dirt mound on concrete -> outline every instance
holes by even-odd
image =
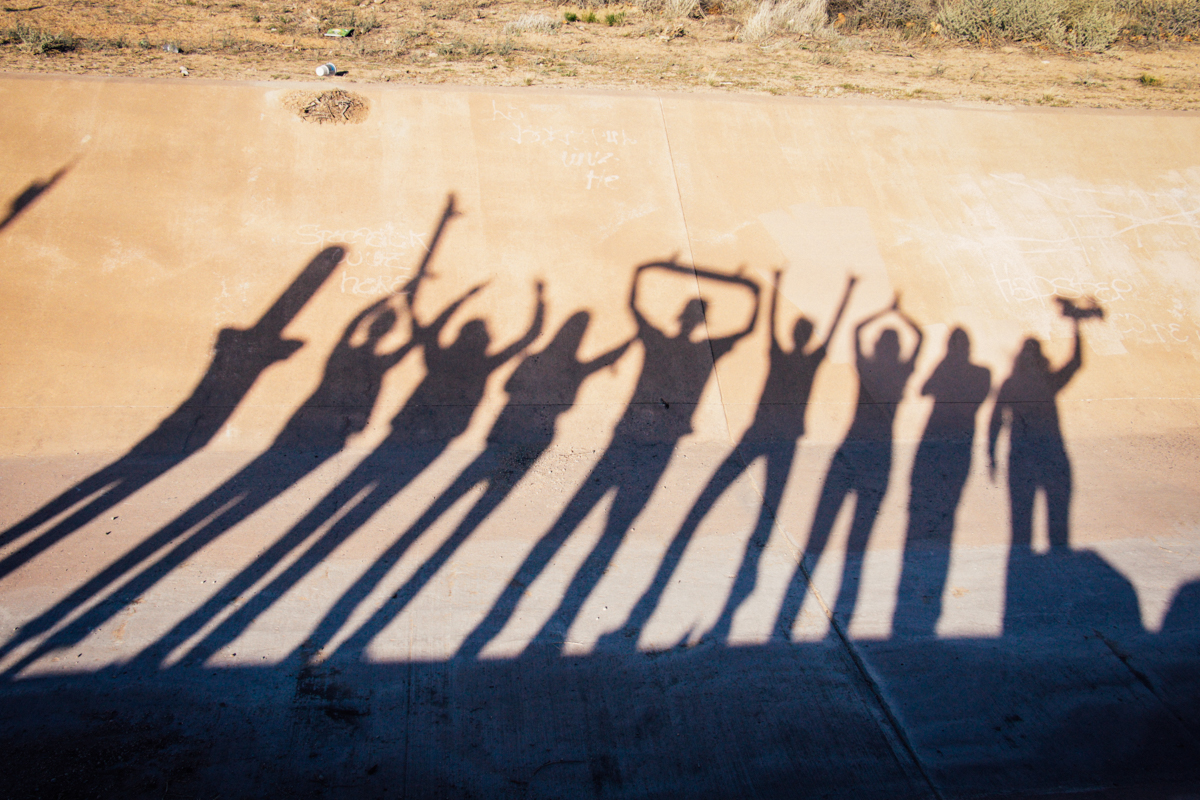
[[[287,94],[282,100],[284,107],[294,112],[302,119],[310,122],[342,124],[363,122],[369,114],[369,101],[364,97],[354,93],[339,89],[324,91],[295,91]]]

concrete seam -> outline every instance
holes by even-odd
[[[699,279],[695,274],[695,258],[689,226],[687,220],[673,152],[670,141],[667,123],[661,97],[657,97],[656,101],[658,106],[663,127],[664,140],[668,151],[668,157],[671,168],[671,176],[675,189],[687,244],[688,263],[692,267],[697,299],[700,297]],[[711,350],[711,339],[708,335],[707,320],[707,312],[704,316],[704,329],[706,340],[710,342],[710,356],[713,366],[713,377],[717,390],[718,398],[726,426],[726,432],[730,443],[736,443],[730,428],[728,412],[724,398],[719,373],[716,367],[716,359]]]
[[[854,646],[847,633],[835,618],[832,611],[819,592],[801,554],[798,567],[803,574],[809,589],[817,599],[829,621],[831,628],[846,651],[861,679],[866,685],[884,716],[893,736],[897,739],[932,795],[937,800],[942,800],[942,795],[930,777],[902,726],[885,698],[881,689],[870,673],[864,661]]]
[[[1159,703],[1170,716],[1191,736],[1194,741],[1200,742],[1200,736],[1192,724],[1171,705],[1148,675],[1131,663],[1131,656],[1099,631],[1094,629],[1095,634],[1130,673]]]

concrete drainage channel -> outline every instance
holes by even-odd
[[[596,797],[1182,797],[1200,785],[1200,565],[1196,353],[1199,343],[1200,117],[636,94],[227,84],[11,78],[0,80],[9,113],[0,123],[4,202],[0,489],[1,795]]]

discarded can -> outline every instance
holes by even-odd
[[[336,66],[332,63],[326,63],[316,69],[316,74],[319,76],[327,76],[336,74]]]

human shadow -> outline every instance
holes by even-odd
[[[345,540],[432,463],[452,441],[466,430],[493,372],[527,347],[540,333],[544,317],[544,284],[536,283],[536,309],[526,333],[500,351],[489,355],[490,336],[485,322],[477,318],[467,322],[449,346],[439,344],[439,334],[460,305],[483,288],[482,284],[473,287],[447,307],[430,325],[419,324],[415,310],[417,290],[407,295],[412,342],[422,349],[427,374],[392,421],[390,435],[288,532],[234,578],[206,605],[207,617],[232,604],[327,522],[337,520],[309,546],[305,552],[190,650],[186,660],[200,663],[236,637],[262,613],[335,550]]]
[[[1045,496],[1048,512],[1050,547],[1064,547],[1068,545],[1070,496],[1072,488],[1071,470],[1064,443],[1055,398],[1082,366],[1080,316],[1067,313],[1075,306],[1059,297],[1063,310],[1073,322],[1074,342],[1072,355],[1062,367],[1052,370],[1039,340],[1027,337],[1015,360],[1012,372],[1001,386],[990,421],[988,445],[990,470],[994,477],[996,448],[1001,429],[1007,425],[1009,432],[1008,478],[1014,549],[1029,549],[1032,544],[1032,513],[1035,494],[1040,490]]]
[[[489,433],[485,450],[443,491],[416,521],[367,570],[323,618],[307,641],[308,649],[319,650],[323,648],[405,552],[429,527],[474,487],[486,483],[486,488],[451,534],[409,579],[340,645],[337,652],[351,658],[360,657],[372,639],[403,610],[472,533],[498,507],[552,443],[559,417],[571,408],[584,381],[595,372],[614,364],[630,346],[628,341],[586,362],[578,359],[578,351],[591,317],[581,310],[568,319],[545,349],[525,357],[504,386],[509,398]]]
[[[991,374],[988,368],[971,363],[971,342],[967,331],[959,326],[949,336],[946,355],[923,385],[921,394],[934,397],[934,405],[916,453],[912,470],[904,555],[893,625],[894,632],[910,635],[933,635],[941,613],[943,592],[947,575],[956,511],[970,471],[978,410],[991,391]]]
[[[165,549],[160,557],[127,580],[120,589],[53,636],[17,664],[18,670],[47,650],[72,644],[146,591],[199,550],[214,541],[339,452],[351,435],[363,431],[380,391],[385,373],[415,347],[412,339],[391,352],[378,352],[379,344],[397,323],[397,312],[390,306],[391,298],[385,298],[360,312],[347,326],[328,359],[320,385],[295,412],[268,449],[220,486],[23,628],[20,637],[0,647],[0,652],[43,632]],[[170,652],[171,647],[189,637],[213,612],[210,601],[194,611],[139,657],[148,660]],[[451,196],[421,265],[405,289],[413,292],[424,276],[444,227],[454,214],[454,200]],[[361,344],[354,343],[360,334],[365,338]]]
[[[540,538],[481,622],[467,635],[457,655],[473,659],[503,627],[515,610],[524,588],[537,578],[589,512],[612,490],[616,492],[602,535],[572,579],[556,608],[532,642],[537,645],[560,644],[566,631],[604,571],[633,522],[649,500],[679,439],[692,431],[691,418],[715,363],[754,327],[758,308],[758,285],[746,278],[667,262],[644,264],[636,269],[628,302],[644,352],[641,371],[631,401],[616,428],[610,445],[550,529]],[[709,279],[746,288],[754,297],[754,309],[745,328],[724,337],[692,341],[692,335],[705,321],[704,300],[690,299],[679,315],[679,332],[672,337],[655,327],[643,314],[638,302],[639,279],[650,269]]]
[[[855,349],[859,388],[855,415],[846,437],[834,455],[823,485],[805,550],[790,581],[774,627],[775,637],[788,639],[813,573],[822,555],[841,507],[851,494],[855,495],[854,515],[847,545],[842,579],[834,606],[831,632],[839,633],[839,621],[850,617],[857,600],[863,555],[889,482],[892,462],[893,424],[897,409],[923,343],[923,335],[916,323],[900,309],[898,295],[892,305],[861,321],[855,329]],[[890,313],[895,313],[915,334],[916,342],[908,359],[902,358],[900,336],[894,328],[886,328],[880,333],[870,357],[864,353],[862,342],[863,329],[869,324]]]
[[[51,188],[69,172],[76,162],[72,161],[55,172],[51,177],[44,181],[34,180],[18,195],[10,202],[8,212],[0,222],[0,232],[11,224],[43,194]]]
[[[1061,588],[1053,573],[1061,569],[1063,564],[1075,564],[1085,555],[1069,551],[1069,519],[1072,488],[1071,466],[1062,433],[1056,398],[1083,365],[1081,320],[1104,317],[1099,306],[1082,307],[1065,298],[1058,297],[1063,315],[1071,320],[1074,334],[1072,354],[1062,366],[1053,370],[1038,338],[1027,338],[1015,359],[1011,374],[1001,385],[989,424],[988,445],[990,475],[995,478],[997,445],[1001,431],[1007,426],[1009,432],[1007,472],[1012,533],[1006,587],[1005,632],[1040,627],[1068,601],[1056,602],[1046,593]],[[1049,553],[1040,556],[1033,550],[1033,511],[1035,496],[1042,492],[1047,510]]]
[[[346,252],[340,247],[329,247],[314,257],[256,324],[247,329],[225,328],[218,333],[209,367],[189,397],[151,432],[120,458],[76,484],[0,535],[1,547],[74,509],[69,515],[0,561],[0,578],[8,574],[153,481],[204,447],[225,423],[264,370],[280,361],[286,360],[304,344],[300,341],[282,338],[282,331],[336,269]]]
[[[825,339],[814,349],[806,350],[815,325],[802,315],[793,326],[793,350],[785,351],[777,336],[780,272],[775,271],[769,314],[771,329],[768,372],[754,420],[732,452],[715,471],[670,544],[651,583],[635,605],[622,628],[601,637],[601,645],[607,649],[619,647],[634,648],[637,633],[655,611],[695,531],[722,495],[757,458],[764,458],[766,471],[762,502],[753,532],[746,546],[731,590],[718,620],[705,638],[722,642],[728,636],[735,612],[756,587],[759,559],[766,544],[790,474],[796,444],[804,435],[807,406],[817,369],[824,360],[857,279],[850,277]]]

